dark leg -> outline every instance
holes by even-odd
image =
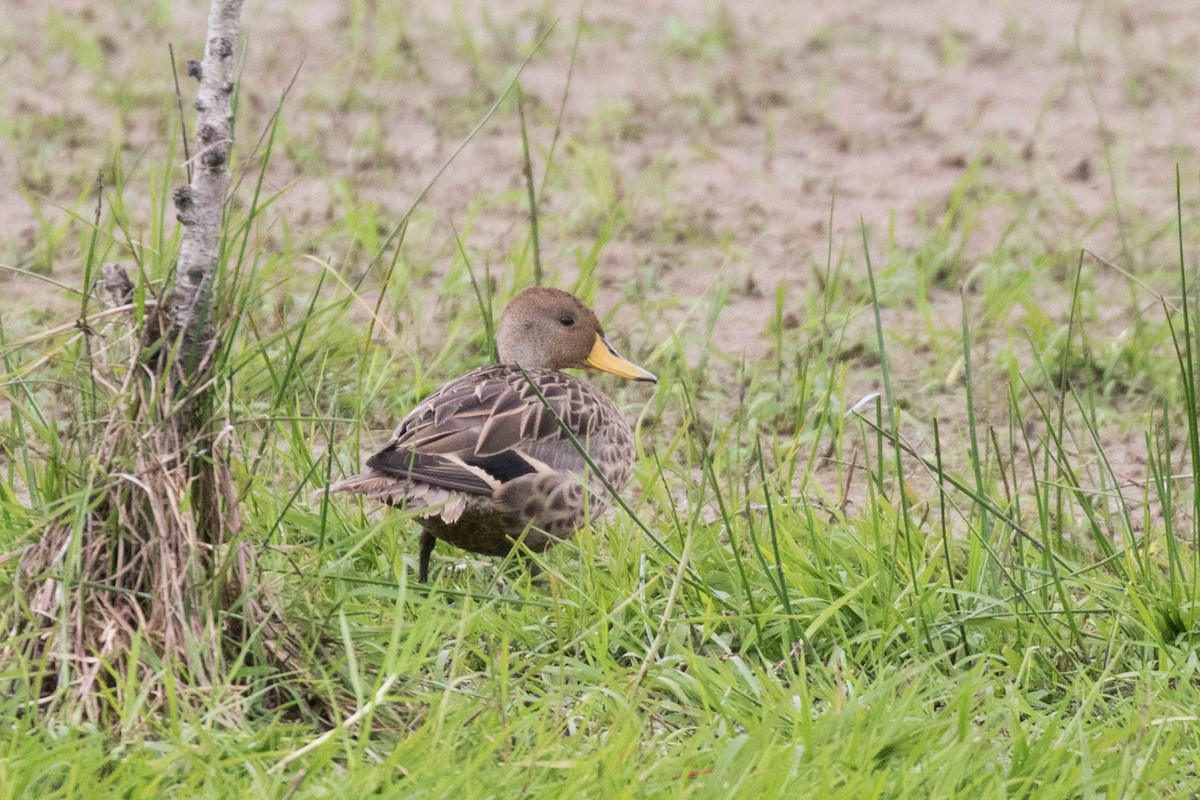
[[[539,562],[531,556],[527,556],[525,560],[526,567],[530,576],[532,583],[540,583],[539,578],[543,575],[543,570]]]
[[[428,582],[430,559],[436,543],[436,539],[428,530],[422,530],[420,535],[419,544],[419,563],[418,578],[419,582],[424,583]]]

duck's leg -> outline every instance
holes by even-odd
[[[434,549],[436,543],[436,539],[429,531],[422,529],[419,540],[418,569],[418,579],[420,583],[427,583],[431,555]]]
[[[537,584],[543,575],[543,570],[539,562],[534,557],[525,557],[525,564],[532,583]]]

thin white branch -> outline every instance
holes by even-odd
[[[189,63],[189,74],[200,80],[195,106],[197,110],[196,144],[197,162],[189,186],[176,190],[175,203],[179,220],[184,226],[181,242],[172,312],[175,327],[184,338],[185,364],[195,364],[209,336],[209,307],[219,251],[223,208],[230,182],[229,160],[232,143],[232,95],[234,87],[236,46],[243,0],[212,0],[204,58],[199,64]]]

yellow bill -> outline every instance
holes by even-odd
[[[585,364],[589,367],[633,380],[642,381],[657,382],[656,376],[619,355],[606,339],[598,335],[589,356],[585,360]]]

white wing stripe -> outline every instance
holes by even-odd
[[[544,462],[532,456],[521,450],[518,449],[513,451],[531,466],[539,473],[555,473],[558,472]]]
[[[441,456],[447,461],[454,464],[458,467],[479,477],[494,491],[501,486],[500,481],[479,466],[469,464],[457,455],[449,454]]]

